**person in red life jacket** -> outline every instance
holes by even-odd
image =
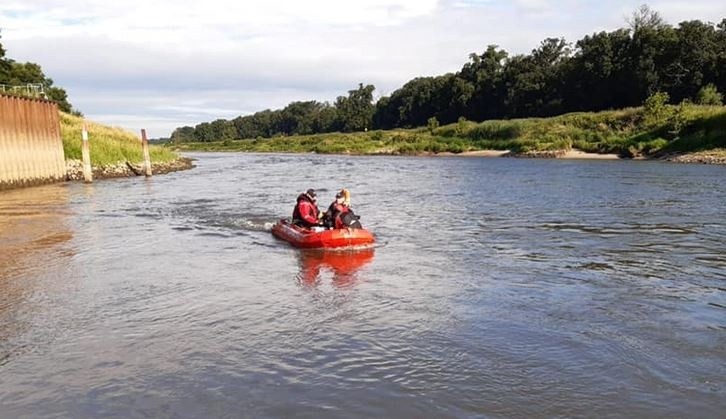
[[[359,216],[355,215],[349,205],[349,194],[345,188],[336,194],[336,199],[331,204],[325,214],[325,225],[330,228],[338,229],[347,228],[363,228],[359,221]]]
[[[320,225],[319,220],[321,214],[316,204],[316,193],[314,189],[309,189],[304,193],[300,194],[297,198],[297,202],[292,215],[292,223],[299,226],[307,228]]]
[[[349,207],[345,203],[345,198],[344,193],[345,192],[341,191],[336,194],[335,199],[330,205],[328,209],[325,214],[325,225],[330,228],[340,229],[346,227],[342,220],[342,215],[350,211]]]

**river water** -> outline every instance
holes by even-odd
[[[726,168],[653,162],[535,160],[446,157],[363,157],[255,154],[196,154],[197,169],[163,176],[46,186],[0,193],[0,417],[438,417],[550,417],[554,416],[717,417],[726,412]],[[296,195],[309,187],[317,188],[321,207],[326,207],[340,187],[351,189],[353,207],[379,242],[373,249],[342,253],[299,251],[271,237],[271,223],[290,214]]]

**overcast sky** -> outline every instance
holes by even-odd
[[[174,128],[222,118],[228,119],[269,108],[278,109],[295,100],[331,101],[362,83],[376,85],[375,96],[387,95],[414,77],[458,71],[472,52],[483,52],[488,44],[497,44],[511,54],[531,52],[546,37],[563,37],[571,43],[592,32],[618,29],[643,1],[537,0],[356,0],[293,0],[237,1],[135,0],[0,0],[0,40],[11,59],[38,63],[57,85],[65,88],[72,104],[92,120],[136,131],[144,127],[152,138],[169,136]],[[702,0],[649,1],[648,5],[672,24],[691,19],[719,22],[726,16],[726,1]]]

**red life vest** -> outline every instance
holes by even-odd
[[[307,194],[303,193],[298,196],[296,205],[292,215],[292,223],[298,225],[305,227],[311,227],[317,225],[318,223],[319,210],[312,199]]]
[[[336,200],[330,206],[328,210],[328,216],[332,222],[332,226],[336,229],[345,228],[346,226],[342,219],[342,216],[351,210],[348,207],[342,204],[338,204]]]

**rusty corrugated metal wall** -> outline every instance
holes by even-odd
[[[58,109],[55,103],[43,100],[11,96],[0,95],[0,190],[64,180],[66,176],[66,169],[60,130]]]

